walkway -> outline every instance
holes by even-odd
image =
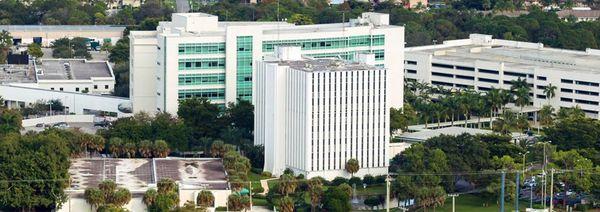
[[[434,129],[447,127],[452,126],[452,122],[441,122],[438,128],[438,124],[439,123],[436,122],[432,123],[428,123],[427,128],[426,128],[424,124],[418,125],[412,125],[407,128],[411,131],[420,131],[426,129]],[[481,117],[480,121],[476,118],[472,118],[468,120],[467,121],[468,125],[474,125],[475,129],[478,122],[483,123],[489,123],[491,118],[487,117]],[[465,123],[465,120],[455,120],[453,124],[455,126],[464,127]],[[492,121],[496,119],[496,117],[495,117],[491,119],[493,120]]]
[[[261,186],[264,190],[262,191],[264,192],[260,194],[266,195],[269,191],[268,181],[270,180],[279,179],[277,178],[269,178],[271,179],[266,179],[260,180]]]

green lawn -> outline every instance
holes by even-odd
[[[375,195],[385,195],[386,193],[386,188],[384,184],[379,184],[381,185],[375,185],[367,186],[367,188],[363,189],[361,185],[360,188],[357,184],[356,190],[356,194],[360,196],[365,195],[370,195],[368,196]]]
[[[475,194],[469,194],[467,195],[463,195],[456,197],[456,211],[465,212],[495,212],[499,211],[500,206],[494,201],[488,201],[487,207],[484,207],[483,204],[485,200]],[[447,198],[444,206],[435,210],[438,211],[443,211],[452,212],[452,198]],[[525,211],[525,208],[529,206],[529,201],[521,200],[519,202],[519,211]],[[505,211],[514,211],[514,207],[515,201],[511,201],[509,202],[505,202]]]

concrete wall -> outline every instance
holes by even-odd
[[[96,110],[117,113],[118,118],[119,117],[129,116],[133,114],[121,112],[119,109],[119,105],[124,106],[130,106],[130,100],[126,98],[110,96],[94,95],[80,93],[55,91],[36,88],[21,87],[6,85],[0,85],[0,94],[7,103],[8,106],[13,108],[18,107],[21,105],[29,105],[41,100],[50,100],[57,99],[61,101],[69,113],[74,113],[79,115],[83,115],[85,110]]]
[[[50,123],[66,122],[71,123],[71,122],[76,123],[90,123],[94,121],[94,115],[57,115],[55,116],[49,116],[37,118],[28,119],[24,119],[22,122],[22,126],[25,127],[32,127],[39,123],[49,124]]]
[[[31,31],[13,30],[8,30],[13,38],[13,39],[22,38],[22,44],[28,44],[33,43],[33,37],[42,37],[42,46],[49,47],[53,41],[61,38],[65,38],[83,37],[87,38],[94,39],[103,43],[104,38],[110,38],[113,45],[121,38],[122,38],[123,32],[117,31],[83,31],[75,30],[53,31],[41,31],[35,30]]]
[[[157,68],[157,45],[156,32],[138,31],[133,31],[130,36],[130,96],[133,109],[135,113],[143,111],[152,113],[156,111],[156,85],[157,77],[155,73]]]

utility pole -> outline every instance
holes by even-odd
[[[554,172],[554,168],[551,169],[551,173],[550,190],[550,212],[554,211],[553,210],[553,182]],[[564,202],[566,202],[566,199],[563,199]]]
[[[447,196],[452,197],[452,212],[455,212],[455,197],[460,196],[457,194],[450,194]]]
[[[516,176],[516,190],[515,207],[515,211],[519,212],[519,198],[520,182],[520,175],[517,171]]]
[[[504,205],[505,187],[505,178],[506,172],[504,171],[502,171],[501,178],[501,187],[500,204],[500,212],[504,212]]]
[[[252,194],[252,181],[249,181],[249,187],[250,191],[249,192],[250,206],[250,210],[251,212],[253,207]]]
[[[390,212],[390,183],[391,185],[390,180],[391,182],[390,178],[389,174],[386,178],[386,212]]]
[[[531,183],[530,184],[530,201],[529,208],[533,209],[533,187]],[[531,181],[532,183],[534,178],[532,175],[531,177],[532,181]]]

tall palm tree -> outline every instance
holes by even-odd
[[[519,107],[520,107],[520,113],[523,113],[523,108],[528,105],[529,105],[531,98],[529,95],[529,88],[527,87],[522,87],[517,89],[515,93],[515,105]]]
[[[491,90],[488,91],[485,96],[486,104],[487,104],[489,109],[490,109],[490,128],[493,128],[493,118],[496,112],[497,114],[499,109],[502,105],[503,101],[502,92],[502,90],[498,89],[492,87]]]
[[[465,120],[465,127],[467,127],[469,118],[476,100],[475,94],[473,90],[469,89],[465,90],[460,93],[459,104],[460,111],[463,113]]]
[[[310,197],[311,211],[316,211],[316,206],[321,202],[321,198],[323,194],[323,184],[321,180],[318,178],[314,177],[309,180],[308,179],[307,187],[308,185],[308,190],[307,194],[311,196]]]
[[[543,92],[546,97],[547,102],[548,101],[554,97],[556,96],[555,92],[557,89],[557,87],[551,84],[549,84],[544,88]]]
[[[279,187],[279,191],[281,195],[287,196],[295,191],[298,185],[297,181],[293,176],[288,174],[285,174],[280,177]]]
[[[517,80],[512,80],[511,82],[511,86],[510,90],[514,92],[521,88],[529,88],[529,86],[526,80],[519,77]]]
[[[359,171],[360,167],[359,161],[356,159],[352,158],[348,160],[345,165],[345,170],[353,176],[353,174]]]
[[[548,126],[552,124],[554,120],[555,114],[554,116],[554,112],[555,108],[550,105],[544,105],[539,112],[539,116],[540,124],[539,126],[538,124],[538,135],[540,130],[540,125],[545,126]]]

